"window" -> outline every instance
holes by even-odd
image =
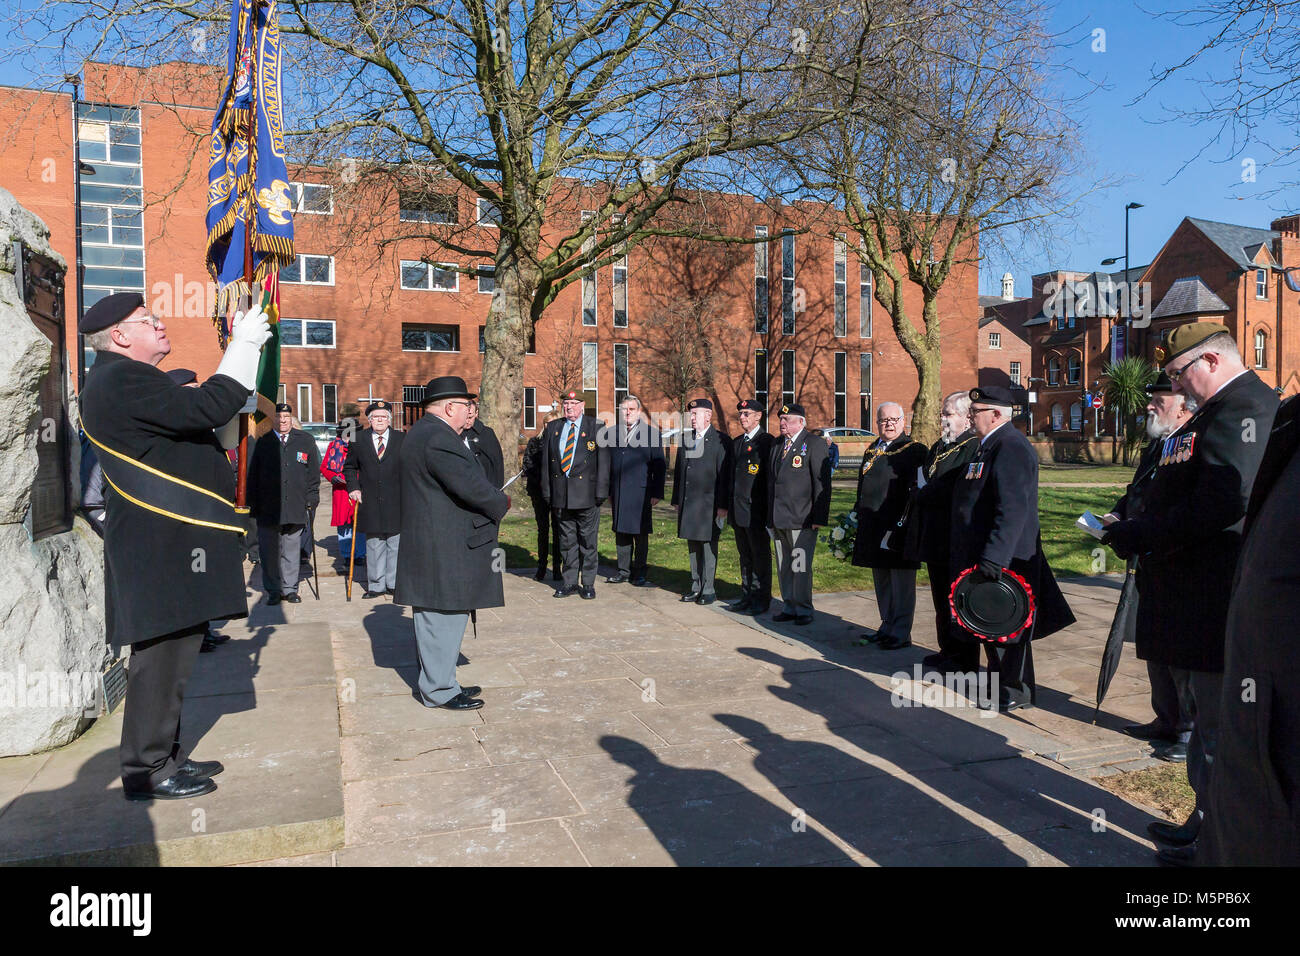
[[[294,262],[280,271],[279,277],[282,282],[291,283],[334,285],[334,262],[332,257],[326,256],[300,254],[295,256]]]
[[[400,260],[401,287],[405,289],[452,292],[458,291],[458,273],[455,263],[427,263],[416,260]]]
[[[1021,363],[1017,361],[1012,361],[1009,365],[1009,378],[1013,386],[1021,386]]]
[[[846,238],[844,233],[837,234],[834,244],[834,335],[841,338],[847,334],[846,322],[847,298],[846,284],[847,262]],[[837,420],[837,426],[843,423]]]
[[[768,263],[769,248],[766,242],[755,243],[755,291],[754,295],[755,313],[755,333],[766,334],[768,330],[769,312]],[[755,226],[755,237],[766,239],[768,232],[767,226]]]
[[[595,326],[597,322],[597,283],[595,269],[585,269],[581,276],[582,322],[583,326]],[[582,252],[584,259],[590,257],[595,244],[594,234],[583,241]],[[595,215],[594,211],[584,209],[581,213],[581,221],[586,225]]]
[[[873,356],[871,352],[861,352],[860,357],[860,428],[871,430],[874,424],[872,416],[872,362]]]
[[[287,396],[286,385],[281,382],[278,386],[277,397],[276,401],[278,405],[287,402]]]
[[[613,348],[614,366],[614,390],[615,406],[621,406],[629,391],[628,380],[628,360],[629,348],[627,344],[614,344]]]
[[[447,194],[423,195],[411,193],[399,193],[399,220],[404,221],[450,224],[458,222],[458,205],[456,196]]]
[[[1266,368],[1266,354],[1267,338],[1266,333],[1262,330],[1257,330],[1254,336],[1255,368]]]
[[[459,351],[459,327],[452,325],[417,324],[403,323],[401,328],[402,344],[402,351],[424,351],[455,352]]]
[[[767,356],[767,351],[759,348],[755,351],[754,364],[754,378],[755,400],[762,406],[765,412],[768,407],[768,396],[769,378]]]
[[[499,228],[501,220],[500,210],[494,203],[487,199],[477,198],[477,225],[484,227]]]
[[[627,276],[628,268],[626,255],[615,261],[612,271],[613,319],[613,325],[617,328],[626,328],[628,324],[627,289]]]
[[[784,350],[782,354],[782,404],[788,404],[795,403],[795,352],[791,350]]]
[[[110,294],[127,291],[144,293],[145,286],[142,210],[143,200],[139,114],[137,109],[76,104],[76,126],[82,159],[94,165],[94,174],[78,173],[82,203],[80,216],[83,242],[83,311]]]
[[[873,276],[867,264],[863,261],[860,265],[860,338],[872,338]]]
[[[1080,380],[1081,366],[1081,358],[1076,354],[1071,354],[1067,360],[1067,384],[1078,384]]]
[[[536,429],[536,389],[533,387],[525,387],[524,392],[524,430],[529,431]]]
[[[834,361],[835,389],[835,413],[834,426],[843,428],[846,424],[846,393],[847,371],[847,356],[845,352],[836,352]]]
[[[988,345],[989,349],[1001,349],[1000,338],[1000,333],[996,332],[990,332],[988,335]]]
[[[323,412],[322,421],[332,423],[337,423],[337,385],[333,384],[322,384],[322,391]]]
[[[1047,383],[1051,386],[1055,386],[1059,384],[1060,372],[1060,361],[1058,357],[1053,356],[1048,359],[1047,366]]]
[[[312,392],[310,384],[299,384],[297,388],[297,415],[300,423],[310,422],[315,420],[312,416]]]
[[[1052,430],[1059,431],[1063,430],[1064,419],[1062,406],[1059,404],[1054,404],[1051,409]]]
[[[1268,296],[1267,269],[1256,269],[1256,290],[1255,294],[1257,299],[1267,299]]]
[[[281,319],[279,323],[280,329],[281,347],[328,348],[335,348],[335,321],[329,320]]]
[[[1082,427],[1082,407],[1081,402],[1076,401],[1070,405],[1070,431],[1081,431]]]
[[[141,162],[139,113],[137,109],[77,104],[77,130],[82,160],[93,163],[109,163],[138,166]]]
[[[795,280],[795,236],[791,230],[784,230],[782,236],[782,334],[795,334],[796,291]]]
[[[289,188],[294,211],[298,213],[319,214],[327,215],[333,213],[332,192],[332,186],[326,185],[303,183],[290,183]]]
[[[586,413],[595,416],[598,412],[598,362],[597,343],[587,342],[582,347],[583,384]]]
[[[495,270],[494,266],[479,266],[477,272],[478,293],[493,293],[495,290]]]

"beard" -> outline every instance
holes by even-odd
[[[1148,415],[1145,427],[1148,437],[1154,440],[1160,440],[1166,438],[1173,430],[1172,423],[1166,421],[1156,415]]]

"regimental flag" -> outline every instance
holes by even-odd
[[[222,348],[227,342],[230,318],[240,296],[250,294],[257,283],[268,286],[273,306],[278,306],[278,283],[265,282],[294,261],[292,205],[284,147],[281,93],[281,51],[275,2],[260,6],[257,0],[232,0],[227,83],[213,120],[209,172],[206,263],[218,287],[217,310],[214,319]],[[279,352],[278,308],[269,308],[273,337],[264,348],[258,391],[259,418],[273,413],[278,390],[278,380],[268,396],[263,389],[264,373],[278,376]]]

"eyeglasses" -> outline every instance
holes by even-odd
[[[150,316],[145,318],[124,320],[117,324],[147,323],[151,324],[155,331],[163,328],[163,320],[153,316]]]
[[[899,416],[900,417],[884,418],[878,418],[876,422],[880,425],[898,424],[903,421],[903,417]]]
[[[462,400],[450,400],[445,403],[449,406],[456,405],[463,405],[468,408],[472,403],[468,401]]]
[[[975,408],[973,407],[969,409],[968,415],[972,418],[983,412],[995,410],[993,407],[987,407]]]
[[[1172,383],[1178,383],[1191,367],[1206,357],[1204,353],[1191,361],[1177,371],[1173,371],[1165,370],[1169,378]]]

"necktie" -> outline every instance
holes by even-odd
[[[383,458],[385,450],[385,439],[381,436],[378,441],[377,456],[380,460]]]
[[[561,466],[566,476],[570,473],[576,444],[576,435],[577,429],[572,424],[568,424],[568,432],[561,458]]]

